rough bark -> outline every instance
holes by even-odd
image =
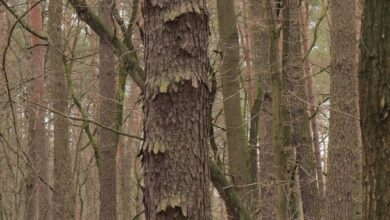
[[[360,45],[361,55],[359,78],[360,104],[361,109],[360,113],[364,154],[363,183],[364,190],[363,219],[368,220],[374,219],[379,220],[384,220],[389,218],[390,214],[390,165],[389,161],[390,155],[390,119],[389,115],[390,91],[388,85],[390,75],[390,2],[385,0],[379,0],[375,1],[365,1],[362,24],[362,40]]]
[[[289,15],[288,21],[289,23],[289,46],[287,67],[288,77],[291,82],[291,104],[292,126],[292,147],[296,149],[296,159],[299,177],[300,187],[300,192],[302,200],[304,219],[313,220],[320,220],[320,206],[319,193],[317,187],[315,164],[315,160],[310,131],[308,116],[306,112],[307,108],[307,97],[305,91],[305,85],[302,61],[302,42],[299,23],[300,1],[298,0],[290,0],[288,5]]]
[[[237,27],[237,23],[233,0],[224,1],[217,0],[218,25],[220,40],[220,46],[222,51],[223,59],[221,67],[222,79],[222,88],[224,116],[226,129],[226,134],[228,150],[228,170],[233,179],[233,184],[239,187],[238,191],[243,202],[244,200],[248,209],[252,210],[257,207],[251,207],[252,202],[256,193],[253,193],[252,187],[247,186],[257,181],[251,174],[250,151],[248,147],[245,132],[245,125],[241,110],[240,87],[240,72],[239,37]]]
[[[332,20],[331,35],[331,53],[330,98],[331,102],[330,111],[329,144],[328,148],[329,162],[328,167],[326,205],[326,219],[331,220],[348,219],[352,219],[352,197],[353,175],[353,162],[356,156],[355,151],[359,145],[357,130],[358,122],[356,116],[358,109],[355,78],[356,80],[355,55],[356,50],[355,33],[355,21],[354,17],[355,11],[355,0],[333,0],[331,6],[331,16]]]
[[[116,151],[118,140],[118,135],[111,131],[103,128],[98,128],[97,143],[99,147],[99,171],[100,193],[100,220],[117,219],[116,205]],[[99,72],[98,76],[99,84],[99,111],[98,109],[99,122],[105,126],[112,128],[115,128],[117,106],[116,105],[116,81],[115,58],[114,53],[109,44],[103,38],[99,38]],[[113,6],[111,0],[102,0],[100,3],[100,16],[103,22],[107,27],[113,27],[112,8]]]
[[[31,34],[31,60],[30,58],[31,69],[30,78],[33,79],[28,87],[28,107],[27,111],[28,119],[28,145],[29,159],[32,166],[28,168],[28,172],[26,182],[26,219],[47,219],[50,202],[48,201],[49,189],[38,180],[37,175],[46,181],[48,180],[48,151],[49,153],[45,123],[45,109],[40,106],[45,106],[44,75],[45,47],[43,47],[44,41]],[[42,9],[41,5],[38,5],[31,10],[30,25],[33,30],[41,34],[43,30],[42,23]]]
[[[116,38],[102,22],[100,17],[96,16],[92,11],[86,4],[81,2],[77,0],[71,0],[70,2],[75,9],[78,14],[79,18],[85,22],[95,31],[97,35],[101,36],[103,39],[107,40],[115,51],[117,56],[122,54],[121,58],[121,62],[125,62],[124,63],[126,70],[133,68],[134,72],[130,72],[130,75],[140,89],[144,88],[144,83],[145,75],[143,70],[141,69],[137,59],[134,56],[134,54],[130,53],[128,48]],[[240,202],[240,200],[224,200],[226,206],[237,207],[241,205],[234,202]],[[212,174],[214,175],[221,176],[220,170],[216,169],[217,170],[210,170],[210,172],[217,172]],[[213,182],[214,185],[218,185],[218,179],[214,179]],[[130,41],[127,38],[126,41]],[[210,163],[214,163],[211,160]],[[232,203],[234,204],[227,204]],[[109,40],[112,39],[112,41]]]
[[[143,7],[143,11],[145,23],[145,64],[146,80],[144,96],[144,130],[145,140],[141,152],[144,164],[145,182],[144,198],[146,219],[160,220],[167,219],[210,219],[208,151],[208,135],[209,123],[208,118],[209,92],[207,86],[207,77],[209,61],[207,55],[209,28],[205,1],[181,0],[167,1],[145,0]]]
[[[55,114],[53,119],[54,133],[54,172],[53,177],[54,181],[53,206],[54,207],[53,214],[54,219],[65,220],[74,219],[74,197],[72,177],[70,152],[69,147],[69,137],[68,122],[67,118],[61,115]],[[51,100],[54,110],[67,115],[68,109],[68,105],[67,101],[68,95],[67,87],[65,77],[65,71],[62,53],[63,49],[62,42],[62,35],[60,27],[62,26],[62,1],[49,1],[48,26],[49,52],[48,58],[49,60],[48,68],[49,74],[52,79],[51,86],[52,91]]]

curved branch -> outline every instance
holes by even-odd
[[[252,218],[248,211],[240,200],[234,188],[235,187],[230,187],[231,185],[216,163],[210,159],[209,167],[210,165],[211,180],[214,186],[224,201],[226,206],[229,213],[234,219],[251,220]]]
[[[13,103],[11,91],[10,84],[6,68],[6,59],[7,55],[6,55],[8,50],[11,45],[11,38],[16,26],[21,20],[24,17],[35,7],[41,2],[36,2],[17,19],[12,26],[9,32],[9,36],[8,37],[6,46],[3,52],[2,67],[3,74],[5,79],[6,88],[8,99],[10,106],[12,117],[15,135],[17,146],[18,152],[20,148],[21,150],[21,144],[19,138],[17,127],[16,118],[16,116]],[[17,164],[19,162],[19,158],[18,156],[18,160]]]
[[[120,40],[117,37],[102,21],[87,5],[85,1],[75,0],[69,0],[73,7],[77,13],[79,18],[89,25],[92,30],[103,40],[110,45],[121,61],[124,65],[128,73],[139,87],[142,88],[144,87],[145,77],[144,71],[141,67],[137,58],[135,55],[135,51],[130,49]]]

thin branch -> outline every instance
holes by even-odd
[[[86,119],[77,117],[70,116],[64,113],[53,109],[46,106],[40,104],[36,102],[31,102],[34,104],[40,107],[41,107],[61,116],[66,117],[72,120],[77,121],[86,122],[94,124],[102,128],[113,132],[119,134],[117,135],[122,135],[127,137],[132,138],[143,141],[144,139],[141,137],[133,135],[128,134],[117,130],[106,126],[96,121],[90,119]],[[24,98],[23,100],[25,100]]]
[[[127,28],[128,33],[127,35],[131,37],[133,36],[135,20],[136,20],[138,9],[139,4],[139,0],[133,0],[132,9],[131,18],[130,16],[130,21]]]
[[[88,24],[95,32],[103,40],[111,46],[119,58],[126,68],[127,72],[132,78],[139,88],[144,88],[145,76],[144,71],[143,71],[135,54],[135,51],[130,48],[121,41],[117,37],[102,21],[87,5],[85,1],[77,0],[69,0],[69,1],[77,12],[79,18]]]
[[[94,151],[95,161],[96,161],[96,165],[98,168],[100,167],[99,152],[97,144],[94,138],[90,129],[89,123],[87,121],[88,118],[87,115],[82,107],[82,106],[78,99],[76,98],[75,93],[73,87],[73,85],[70,74],[71,70],[71,68],[69,65],[68,68],[66,70],[66,75],[71,95],[75,103],[75,104],[80,112],[83,119],[84,119],[82,127],[85,131],[90,141],[90,145],[91,144]]]
[[[318,39],[318,30],[320,25],[323,20],[327,15],[328,11],[330,7],[330,4],[328,0],[328,3],[324,9],[322,13],[322,14],[318,20],[314,29],[313,39],[312,43],[306,53],[302,60],[304,62],[309,56],[313,48],[315,47],[317,39]]]

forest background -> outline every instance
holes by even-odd
[[[390,124],[389,113],[390,91],[387,82],[390,76],[390,3],[386,0],[371,1],[355,0],[171,0],[115,0],[72,0],[66,1],[0,0],[0,144],[0,220],[23,219],[261,219],[339,220],[344,219],[387,220],[390,216]]]

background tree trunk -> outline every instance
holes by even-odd
[[[330,94],[331,98],[330,115],[329,142],[329,164],[327,180],[327,187],[326,204],[327,208],[326,215],[326,220],[352,219],[352,206],[353,162],[356,156],[354,151],[358,149],[359,144],[357,130],[358,122],[356,116],[358,109],[355,78],[356,80],[355,55],[356,50],[355,17],[355,0],[333,0],[331,6],[331,16],[332,20],[331,35],[331,79]]]
[[[315,160],[307,113],[307,96],[305,90],[305,85],[302,58],[302,42],[299,22],[300,4],[300,0],[290,0],[288,5],[289,15],[288,21],[289,23],[289,46],[287,67],[289,80],[291,80],[291,96],[292,132],[292,145],[296,150],[296,155],[297,169],[299,176],[300,187],[304,218],[310,220],[320,220],[320,203],[317,186],[315,164]]]
[[[280,52],[280,32],[281,30],[277,21],[276,20],[279,16],[280,9],[278,4],[275,8],[271,7],[271,0],[267,0],[267,7],[269,11],[270,19],[270,50],[269,54],[270,72],[272,79],[272,142],[273,152],[275,156],[274,160],[275,176],[277,187],[275,198],[276,220],[283,220],[288,219],[288,186],[287,163],[288,161],[284,147],[285,140],[284,138],[283,109],[282,105],[283,93],[282,75],[281,71]]]
[[[241,110],[240,87],[240,75],[239,36],[237,28],[237,21],[235,11],[234,0],[229,0],[225,1],[217,0],[218,28],[220,39],[220,47],[222,51],[223,59],[220,71],[222,76],[222,84],[223,106],[226,130],[226,134],[228,151],[228,170],[233,178],[233,184],[239,187],[238,191],[242,201],[244,201],[249,211],[257,207],[251,207],[252,202],[257,193],[253,193],[252,187],[247,186],[257,181],[251,174],[250,151],[247,144],[247,139],[245,135],[245,124]]]
[[[132,138],[127,138],[127,142],[126,139],[122,138],[124,143],[118,145],[118,152],[120,152],[118,156],[118,168],[119,173],[118,177],[119,183],[118,185],[120,186],[118,190],[120,202],[119,206],[121,211],[118,215],[121,214],[119,219],[123,220],[127,220],[131,217],[136,215],[136,205],[139,201],[136,201],[136,187],[138,187],[135,175],[135,169],[137,169],[135,160],[136,158],[139,141]],[[128,132],[135,135],[139,135],[141,128],[141,120],[139,114],[135,108],[136,106],[137,99],[139,95],[138,89],[134,83],[131,86],[131,91],[129,96],[127,96],[129,99],[129,106],[134,107],[131,110],[128,123]]]
[[[256,92],[255,104],[252,110],[251,121],[251,128],[253,123],[258,123],[258,133],[254,142],[253,137],[249,139],[249,144],[253,147],[255,143],[259,145],[260,148],[259,153],[259,176],[258,180],[260,183],[260,200],[259,205],[260,211],[259,215],[261,219],[266,220],[274,219],[274,187],[272,183],[274,180],[273,172],[274,174],[273,163],[274,159],[272,149],[272,109],[271,78],[269,62],[269,53],[270,47],[269,43],[270,39],[269,34],[269,10],[267,7],[267,0],[249,0],[249,23],[252,57],[255,82]],[[256,104],[260,107],[259,111],[255,110]],[[254,122],[255,116],[258,116],[258,122]],[[257,137],[259,141],[257,142]]]
[[[29,157],[32,167],[28,167],[28,172],[26,182],[26,219],[48,219],[49,209],[50,205],[49,196],[50,192],[47,186],[40,181],[38,176],[48,182],[48,153],[49,153],[46,129],[45,128],[45,93],[44,70],[45,54],[44,41],[31,34],[31,60],[30,58],[31,70],[30,77],[32,80],[28,88],[28,105],[27,109],[28,121],[28,147]],[[42,14],[42,7],[40,4],[31,9],[30,23],[33,30],[39,33],[43,33]]]
[[[99,172],[100,192],[100,220],[106,220],[110,219],[117,220],[116,201],[116,152],[118,141],[118,135],[115,133],[107,129],[99,127],[97,141],[99,148],[99,155],[100,165],[98,168]],[[99,41],[99,72],[98,76],[99,84],[99,110],[98,114],[100,123],[107,127],[115,128],[117,106],[115,101],[116,99],[116,80],[117,74],[115,68],[115,56],[109,44],[100,38]],[[102,0],[100,3],[100,15],[104,24],[112,29],[114,25],[112,15],[112,11],[114,6],[111,0]]]
[[[254,104],[251,110],[249,138],[249,145],[251,149],[251,157],[252,165],[256,168],[251,168],[254,173],[256,170],[256,175],[252,174],[253,177],[257,177],[257,181],[261,183],[257,188],[260,196],[256,205],[260,209],[257,215],[264,220],[273,219],[274,193],[274,188],[271,183],[273,180],[273,169],[272,138],[271,134],[272,126],[272,117],[270,113],[272,110],[270,85],[271,81],[269,71],[269,25],[268,10],[266,4],[266,0],[249,0],[249,19],[248,19],[250,34],[250,46],[252,57],[254,85],[256,91]],[[259,152],[258,161],[257,158],[257,152]],[[258,145],[260,150],[255,149]]]
[[[308,113],[311,118],[310,123],[312,135],[312,142],[313,140],[316,168],[316,172],[318,184],[320,200],[321,200],[321,204],[324,204],[325,194],[325,188],[322,167],[321,162],[320,143],[318,130],[317,115],[315,108],[316,103],[315,100],[315,83],[314,78],[311,67],[309,58],[307,57],[304,61],[304,69],[305,75],[306,89],[308,104]],[[303,51],[305,55],[309,52],[309,30],[308,32],[309,24],[309,6],[306,2],[302,8],[301,18],[303,35]]]
[[[145,140],[141,152],[144,164],[145,174],[145,185],[144,198],[146,219],[150,220],[187,219],[210,219],[208,149],[209,119],[208,121],[209,92],[207,86],[207,77],[209,61],[207,54],[209,29],[208,28],[208,18],[205,1],[183,0],[163,1],[145,0],[143,7],[145,26],[145,57],[146,81],[144,99],[144,130]]]
[[[70,152],[69,147],[69,135],[68,122],[67,118],[62,115],[54,114],[54,172],[53,176],[54,182],[54,186],[53,201],[54,211],[53,215],[54,219],[65,220],[74,219],[74,195],[72,177]],[[65,72],[63,60],[62,32],[60,27],[62,26],[62,1],[49,1],[48,24],[49,54],[48,56],[49,62],[48,68],[49,70],[49,75],[52,79],[51,86],[52,91],[51,98],[54,110],[67,115],[68,111],[68,105],[67,101],[68,95],[68,91],[65,78]]]
[[[363,170],[364,188],[364,201],[363,205],[364,211],[363,215],[365,220],[372,220],[370,219],[383,220],[388,219],[390,215],[390,165],[389,161],[390,155],[390,119],[389,115],[390,91],[388,85],[390,75],[390,2],[385,0],[379,0],[375,1],[365,1],[362,24],[361,56],[359,77],[360,105],[361,109],[360,113],[361,117],[362,138],[364,153],[364,166]]]

